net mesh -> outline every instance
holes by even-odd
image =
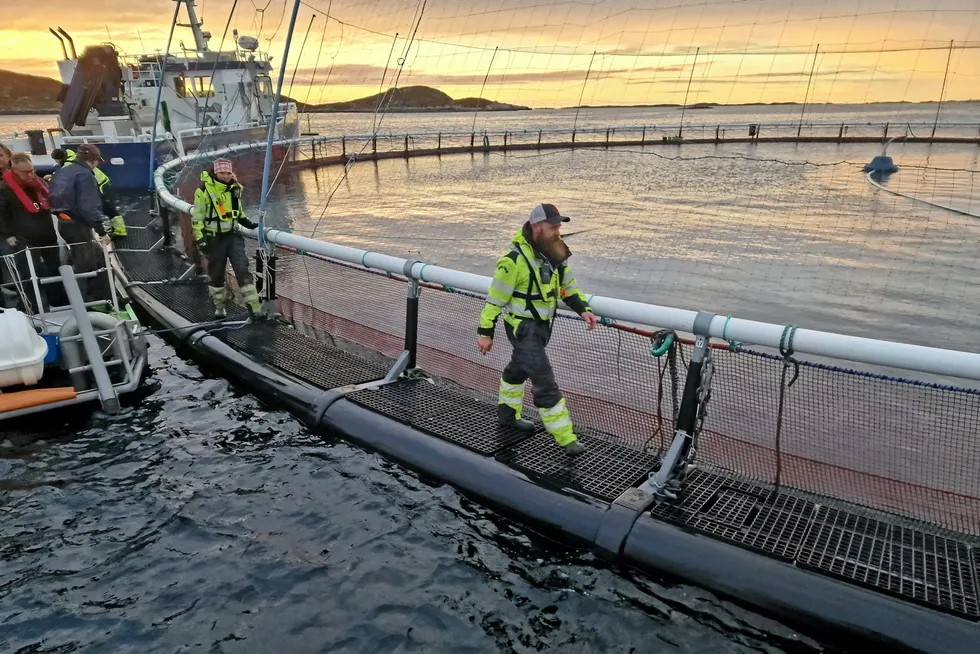
[[[707,416],[698,447],[698,463],[770,484],[777,484],[922,520],[959,532],[980,535],[980,477],[975,468],[980,446],[973,434],[980,418],[980,392],[803,360],[797,382],[782,390],[783,358],[760,349],[715,344],[712,357],[715,368]],[[649,335],[606,325],[590,333],[575,316],[562,315],[556,322],[548,353],[576,425],[589,427],[606,438],[638,450],[662,454],[674,435],[675,395],[683,389],[689,346],[678,345],[676,379],[666,359],[651,356]],[[287,316],[395,358],[403,348],[405,281],[354,266],[281,250],[280,305]],[[480,355],[475,346],[475,330],[484,299],[455,289],[424,287],[421,293],[417,361],[421,369],[470,389],[489,402],[495,402],[499,375],[511,355],[509,343],[500,333],[489,356]],[[784,403],[779,447],[776,442],[779,398],[782,392]],[[525,398],[526,415],[535,417],[530,386]]]

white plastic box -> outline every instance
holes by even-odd
[[[31,318],[25,314],[15,309],[1,309],[0,314],[0,388],[21,384],[28,385],[36,384],[42,377],[44,370],[44,360],[48,350],[47,342],[35,331]]]

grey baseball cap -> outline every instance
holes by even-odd
[[[552,204],[543,203],[536,206],[531,211],[529,219],[529,224],[534,224],[543,222],[558,223],[569,222],[570,218],[566,216],[562,216],[557,208]]]

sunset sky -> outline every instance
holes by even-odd
[[[489,68],[484,98],[540,107],[623,104],[674,102],[803,102],[809,81],[809,102],[933,101],[939,98],[951,40],[954,44],[945,94],[947,100],[980,99],[980,0],[532,0],[427,0],[419,21],[420,0],[305,0],[300,10],[287,75],[287,93],[296,99],[323,102],[349,99],[378,92],[387,66],[384,86],[391,86],[400,70],[398,86],[422,84],[438,87],[456,98],[479,95]],[[173,0],[54,0],[2,13],[0,68],[56,77],[60,46],[47,28],[60,26],[72,35],[77,49],[111,40],[122,53],[135,54],[164,49],[174,8]],[[260,48],[269,52],[278,73],[292,0],[238,0],[231,28],[260,39]],[[199,15],[212,35],[211,48],[217,50],[233,0],[196,0]],[[172,49],[194,44],[189,29],[177,27]],[[403,66],[398,66],[417,21],[418,27]],[[288,86],[302,48],[293,88]],[[233,42],[230,29],[225,48]]]

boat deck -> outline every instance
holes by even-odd
[[[980,543],[976,539],[866,508],[787,489],[777,489],[718,470],[699,469],[690,474],[678,502],[657,504],[651,511],[655,518],[810,570],[973,621],[980,619]],[[542,486],[607,502],[640,483],[658,464],[658,458],[623,445],[616,435],[584,430],[581,436],[589,451],[575,459],[567,458],[541,428],[531,436],[497,427],[495,406],[463,388],[438,380],[406,377],[394,383],[351,388],[383,379],[388,367],[385,356],[369,356],[309,337],[282,322],[261,322],[212,332],[228,345],[290,375],[325,390],[340,389],[349,400],[430,435],[517,469]],[[145,215],[127,216],[131,236],[117,243],[117,256],[128,278],[157,300],[190,322],[209,321],[213,310],[204,281],[185,275],[190,265],[175,251],[147,251],[160,237]],[[241,309],[229,318],[245,317]]]

